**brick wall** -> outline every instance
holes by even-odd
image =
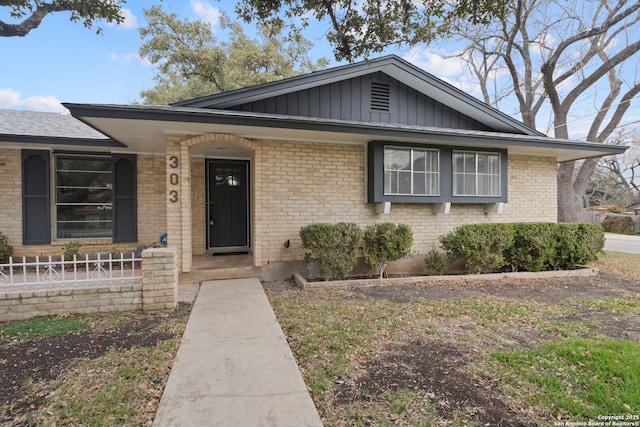
[[[89,314],[137,311],[151,312],[174,309],[177,304],[178,275],[176,250],[164,249],[149,249],[143,252],[143,279],[132,283],[112,284],[85,286],[77,286],[71,283],[59,283],[52,289],[32,289],[32,285],[21,289],[20,285],[0,287],[0,321],[21,320],[37,316],[71,313],[85,313]]]
[[[148,245],[159,241],[160,235],[166,231],[166,199],[164,186],[157,183],[165,181],[165,156],[138,155],[137,159],[138,181],[138,242],[114,244],[111,239],[87,239],[79,240],[82,245],[79,253],[102,253],[117,252],[130,253],[139,245]],[[6,235],[14,249],[14,256],[30,256],[59,255],[63,253],[64,247],[68,240],[57,240],[53,237],[51,245],[22,245],[22,205],[21,150],[0,149],[0,231]],[[55,201],[52,195],[51,203],[52,225],[54,220]],[[52,191],[54,183],[52,179]]]
[[[404,204],[392,204],[390,215],[376,215],[374,205],[365,203],[365,155],[363,146],[355,145],[322,144],[260,141],[263,162],[261,163],[262,203],[257,209],[264,228],[262,233],[255,238],[262,243],[262,252],[256,255],[256,261],[263,265],[274,262],[301,260],[304,254],[298,232],[301,227],[316,222],[355,222],[363,226],[381,222],[408,223],[414,231],[414,254],[424,254],[437,245],[438,237],[458,225],[477,222],[544,221],[556,222],[556,159],[516,155],[509,155],[509,183],[508,200],[501,214],[485,214],[484,205],[470,205],[452,204],[450,214],[432,214],[432,205]],[[287,249],[284,244],[288,239],[292,245]]]

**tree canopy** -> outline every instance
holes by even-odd
[[[11,23],[0,20],[0,37],[24,37],[32,30],[38,27],[46,16],[53,13],[66,11],[71,13],[70,18],[71,22],[81,22],[86,28],[92,28],[96,20],[103,19],[107,22],[121,23],[125,20],[121,9],[127,0],[53,0],[49,1],[39,0],[0,0],[0,6],[9,11],[9,16],[18,22]],[[96,32],[102,32],[99,27]]]
[[[156,87],[140,92],[145,104],[164,104],[286,78],[325,67],[329,61],[323,58],[314,62],[308,58],[307,53],[311,47],[311,43],[299,35],[294,40],[285,40],[280,27],[259,26],[259,41],[248,37],[238,23],[233,22],[223,14],[220,19],[220,27],[225,33],[222,40],[214,36],[210,24],[199,20],[189,21],[179,19],[176,14],[167,14],[157,5],[144,11],[148,25],[139,30],[144,42],[138,53],[157,67],[155,78]]]
[[[345,59],[351,61],[358,57],[380,52],[389,46],[404,44],[411,45],[432,41],[436,38],[449,33],[456,25],[464,22],[474,24],[487,23],[496,17],[502,17],[510,8],[512,0],[365,0],[355,2],[351,0],[279,0],[275,1],[255,0],[239,0],[236,6],[236,14],[247,22],[256,21],[273,28],[282,28],[285,24],[290,30],[290,35],[298,34],[307,27],[311,19],[328,22],[330,26],[325,36],[333,46],[336,59],[340,60]]]

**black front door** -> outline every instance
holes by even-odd
[[[250,246],[249,237],[249,161],[223,160],[209,160],[207,164],[208,198],[207,205],[208,237],[208,248],[218,252],[231,251],[248,251]]]

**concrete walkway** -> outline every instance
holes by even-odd
[[[195,302],[153,424],[154,427],[193,426],[323,426],[289,348],[258,278],[210,281],[202,283]]]

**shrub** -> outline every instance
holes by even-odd
[[[370,270],[375,266],[379,270],[380,278],[384,277],[385,268],[389,262],[398,260],[406,256],[410,253],[413,242],[413,233],[411,227],[405,224],[397,224],[387,222],[366,227],[363,238],[363,256],[366,270]]]
[[[446,235],[440,237],[441,247],[445,249],[453,260],[464,259],[466,268],[471,274],[498,271],[509,263],[505,260],[505,252],[513,245],[513,230],[510,224],[468,224],[457,227]]]
[[[601,224],[605,232],[615,233],[620,234],[634,234],[635,230],[635,223],[633,219],[629,216],[615,216],[607,215]]]
[[[546,269],[555,255],[554,223],[517,223],[512,225],[513,233],[513,244],[508,251],[508,260],[511,265],[513,271],[540,271]]]
[[[67,260],[72,260],[79,255],[79,250],[82,245],[79,241],[68,241],[63,247],[63,251],[64,259]]]
[[[8,263],[9,259],[13,254],[13,247],[8,243],[8,239],[1,231],[0,234],[0,263]]]
[[[604,233],[601,226],[593,224],[517,223],[519,224],[475,224],[458,227],[440,238],[442,248],[447,250],[449,256],[455,259],[464,259],[469,273],[475,273],[497,271],[508,264],[514,270],[538,271],[552,269],[571,269],[595,260],[604,246]]]
[[[447,266],[446,257],[435,248],[429,251],[425,257],[425,262],[426,274],[430,276],[435,276],[444,275],[447,270]]]
[[[572,269],[579,265],[584,265],[596,259],[598,254],[604,247],[605,240],[603,228],[599,225],[594,224],[576,223],[563,223],[554,225],[554,231],[555,249],[554,256],[549,263],[552,268],[559,269]]]
[[[315,261],[319,263],[319,273],[325,278],[330,277],[334,279],[344,278],[347,273],[353,269],[356,261],[357,251],[362,238],[362,230],[355,223],[340,223],[336,224],[313,224],[301,228],[300,233],[303,248],[307,249],[304,259],[305,265]]]

